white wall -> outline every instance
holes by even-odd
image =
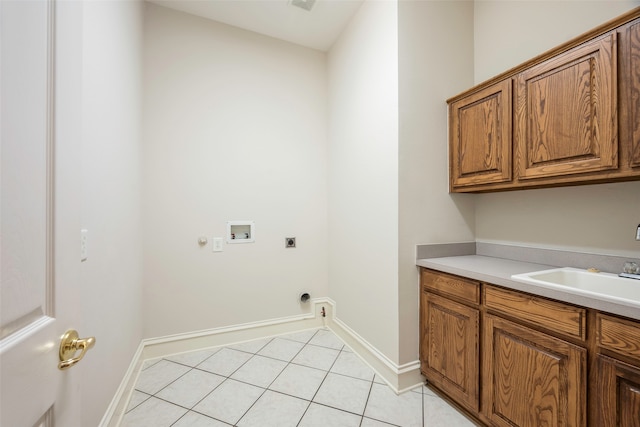
[[[640,5],[640,0],[525,0],[520,1],[504,0],[480,0],[474,2],[474,58],[475,82],[479,83],[520,64],[594,28]]]
[[[499,242],[627,256],[638,258],[640,244],[633,239],[635,229],[640,220],[640,182],[610,184],[478,195],[476,201],[476,238],[481,241]],[[475,81],[480,82],[521,63],[639,5],[640,1],[475,1]]]
[[[82,159],[82,226],[89,230],[89,259],[81,265],[82,307],[83,323],[77,327],[81,336],[92,335],[96,336],[96,345],[77,368],[81,371],[82,381],[83,409],[80,424],[84,426],[98,425],[130,363],[142,337],[141,298],[141,277],[140,186],[140,114],[142,35],[142,3],[137,1],[90,1],[83,4]]]
[[[328,54],[329,102],[329,271],[330,295],[337,303],[337,316],[361,336],[393,361],[398,361],[398,70],[397,2],[379,1],[367,1],[361,7]]]
[[[407,363],[418,359],[418,339],[419,283],[418,270],[415,266],[415,246],[419,244],[473,241],[475,224],[473,195],[448,195],[447,118],[446,99],[473,85],[473,1],[399,1],[399,87],[400,92],[399,189],[399,305],[400,363]]]
[[[112,372],[124,372],[141,337],[152,337],[304,313],[296,298],[302,290],[337,300],[339,318],[398,365],[417,358],[418,299],[417,274],[413,261],[415,244],[471,240],[493,241],[631,255],[638,253],[638,243],[632,240],[640,205],[640,182],[477,195],[447,194],[446,98],[622,13],[639,2],[520,2],[382,1],[367,1],[328,55],[153,5],[144,5],[144,40],[141,35],[142,6],[138,2],[100,1],[84,3],[83,164],[82,219],[90,234],[90,258],[82,266],[85,327],[99,342],[80,367],[88,383],[101,386],[82,390],[88,404],[81,425],[96,425],[122,377]],[[197,236],[223,236],[227,219],[255,219],[257,240],[255,244],[226,245],[222,254],[197,246]],[[298,249],[284,249],[286,236],[298,237]],[[538,31],[538,22],[545,22],[545,31]]]
[[[298,294],[305,289],[313,296],[327,296],[327,289],[326,101],[326,56],[320,52],[147,3],[145,12],[143,189],[144,237],[144,336],[151,337],[295,315],[309,310],[298,302]],[[256,243],[225,244],[223,253],[212,253],[211,237],[225,235],[227,220],[254,220],[256,228]],[[297,249],[284,249],[285,237],[297,236]],[[206,235],[211,242],[202,248],[196,243],[199,235]]]

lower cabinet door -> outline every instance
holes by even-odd
[[[421,366],[422,372],[429,381],[445,392],[459,403],[476,412],[479,410],[479,310],[427,292],[423,292],[421,300],[422,331],[421,342]]]
[[[599,427],[640,427],[640,368],[633,366],[603,355],[597,355],[597,368],[598,376],[595,387],[590,390],[596,397],[595,404],[597,412],[595,425]]]
[[[487,314],[485,318],[483,350],[483,412],[496,426],[513,427],[577,427],[586,426],[586,367],[587,353],[586,349],[540,332],[516,324],[502,318]]]

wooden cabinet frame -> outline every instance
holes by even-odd
[[[640,321],[624,318],[595,310],[449,274],[421,268],[420,318],[420,353],[421,371],[428,381],[458,404],[472,416],[486,425],[498,427],[528,427],[547,426],[580,427],[640,427]]]
[[[623,113],[627,113],[629,118],[623,121],[628,124],[628,129],[630,141],[629,148],[629,165],[633,168],[640,168],[640,120],[638,119],[640,116],[640,21],[629,24],[626,33],[626,44],[627,48],[625,53],[628,57],[627,75],[624,81],[629,87],[623,87],[623,93],[627,96],[623,99],[627,104],[627,108],[623,109]]]
[[[468,90],[448,100],[449,108],[449,170],[450,192],[484,192],[636,180],[640,180],[640,64],[640,6],[623,15]],[[505,99],[511,89],[512,100]]]

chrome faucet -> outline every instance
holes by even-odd
[[[623,267],[623,272],[618,275],[621,277],[631,278],[634,279],[639,279],[640,281],[640,267],[639,267],[637,262],[633,261],[626,261]]]

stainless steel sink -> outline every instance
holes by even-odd
[[[640,281],[621,277],[613,274],[566,267],[513,275],[511,278],[519,282],[560,290],[582,295],[599,298],[640,308]]]

